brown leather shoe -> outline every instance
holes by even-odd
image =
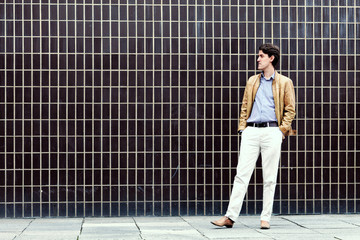
[[[265,221],[261,220],[260,228],[263,229],[270,229],[270,225],[268,221]]]
[[[229,218],[225,216],[221,217],[219,220],[215,221],[212,221],[211,223],[217,226],[221,227],[225,226],[227,228],[232,228],[233,226],[234,221],[233,221]]]

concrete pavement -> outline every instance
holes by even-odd
[[[86,240],[103,239],[143,239],[150,240],[169,239],[173,240],[180,239],[249,239],[254,240],[277,239],[281,240],[312,239],[320,240],[329,239],[353,240],[360,239],[360,215],[295,215],[273,216],[270,230],[263,230],[259,229],[259,216],[240,216],[232,229],[219,228],[210,224],[210,221],[216,220],[218,216],[151,217],[128,217],[106,218],[43,218],[21,219],[0,219],[0,239],[5,240],[62,239]]]

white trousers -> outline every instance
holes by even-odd
[[[247,127],[242,133],[242,137],[240,151],[237,168],[237,172],[234,181],[230,200],[227,211],[225,215],[235,222],[240,213],[245,195],[247,190],[250,179],[256,165],[256,162],[261,151],[263,180],[263,207],[261,215],[261,220],[267,221],[269,222],[271,217],[273,206],[274,196],[277,178],[278,168],[281,150],[282,137],[283,135],[281,131],[278,127],[266,127],[262,128],[252,127]]]

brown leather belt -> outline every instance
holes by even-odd
[[[277,122],[267,122],[257,123],[253,123],[249,122],[251,123],[247,123],[247,126],[253,127],[257,127],[261,128],[266,127],[276,127],[278,126]]]

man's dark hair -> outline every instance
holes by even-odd
[[[274,60],[272,62],[273,67],[275,68],[280,58],[280,51],[279,47],[273,44],[269,43],[263,43],[259,48],[262,52],[268,55],[269,57],[274,56]]]

